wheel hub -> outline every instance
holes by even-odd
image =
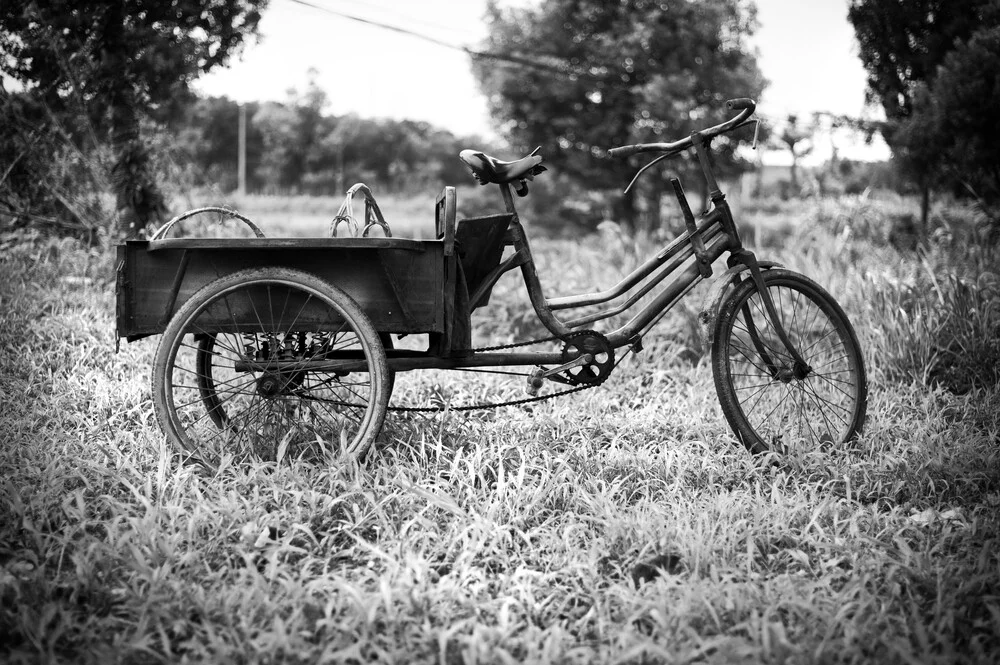
[[[260,395],[265,398],[272,398],[282,393],[288,382],[280,373],[272,372],[265,372],[262,376],[257,379],[257,390]]]
[[[787,384],[794,380],[801,381],[808,377],[812,370],[809,364],[797,362],[791,367],[784,367],[776,371],[775,378],[779,381]]]

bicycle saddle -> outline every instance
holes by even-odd
[[[460,152],[459,158],[470,168],[475,179],[483,186],[490,183],[501,184],[507,183],[520,179],[530,179],[547,169],[540,165],[542,157],[536,154],[539,148],[536,148],[531,154],[518,160],[506,162],[499,160],[480,151],[467,149]]]

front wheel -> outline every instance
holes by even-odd
[[[752,452],[780,451],[803,444],[808,449],[853,440],[864,426],[867,403],[867,387],[864,363],[855,332],[841,307],[824,289],[805,276],[786,270],[764,270],[762,279],[780,319],[780,324],[804,362],[798,365],[777,334],[754,280],[748,279],[737,285],[722,303],[716,324],[712,350],[713,375],[723,413],[739,439]]]

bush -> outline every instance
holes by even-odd
[[[99,150],[88,150],[70,140],[67,129],[40,104],[20,95],[0,96],[0,153],[10,157],[0,175],[0,229],[34,228],[55,235],[83,238],[93,241],[111,218],[111,205],[105,193],[108,189],[104,165],[108,155]]]

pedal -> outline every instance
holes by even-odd
[[[583,354],[577,358],[562,365],[546,370],[540,367],[534,369],[527,378],[527,391],[531,397],[537,396],[538,392],[544,383],[544,379],[552,377],[572,368],[592,364],[594,359],[592,354]]]
[[[543,370],[540,368],[536,368],[527,378],[527,391],[529,396],[533,397],[537,396],[540,389],[544,383],[544,377],[542,376]]]

